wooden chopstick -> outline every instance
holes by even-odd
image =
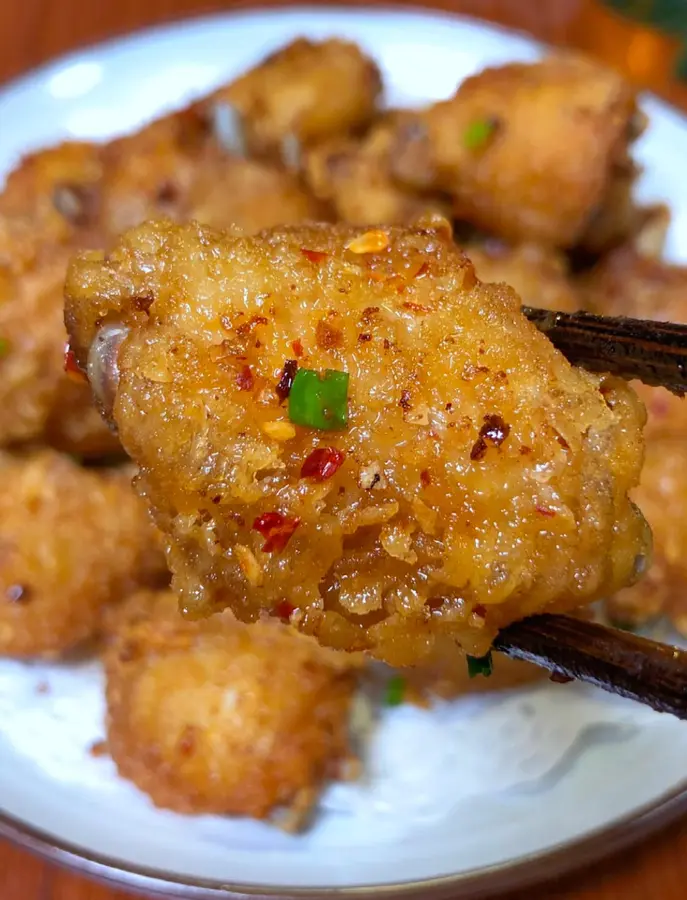
[[[563,313],[523,306],[523,313],[543,332],[571,363],[595,372],[607,372],[629,380],[636,379],[650,386],[661,386],[680,396],[687,392],[687,325],[620,317],[597,316],[587,312]]]
[[[594,685],[605,690],[640,702],[660,712],[669,713],[681,719],[687,719],[687,651],[593,622],[561,615],[543,614],[513,623],[501,631],[494,642],[494,648],[510,657],[530,662],[546,669],[562,680],[574,679]]]

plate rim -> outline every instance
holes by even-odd
[[[593,866],[661,830],[687,812],[687,776],[667,792],[628,814],[575,838],[505,862],[453,874],[409,881],[339,887],[282,887],[196,878],[144,866],[137,866],[118,858],[97,854],[36,827],[0,808],[0,837],[50,863],[104,885],[153,896],[197,900],[365,900],[478,900],[504,891],[519,890]],[[414,0],[402,5],[389,0],[329,4],[282,4],[277,0],[260,0],[257,6],[246,0],[241,0],[231,9],[205,14],[179,16],[129,32],[123,30],[110,37],[61,53],[0,84],[0,103],[6,95],[24,89],[64,67],[88,60],[95,53],[141,42],[178,31],[190,22],[195,26],[259,15],[278,16],[291,13],[352,14],[361,17],[383,13],[477,25],[511,37],[525,38],[534,45],[544,49],[548,45],[522,29],[433,6],[431,0],[424,7]],[[677,115],[687,125],[686,113],[652,92],[641,91],[673,116]]]

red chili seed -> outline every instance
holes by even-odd
[[[244,365],[241,370],[236,376],[236,381],[239,391],[251,391],[254,385],[254,378],[250,366]]]
[[[288,621],[295,608],[288,600],[284,599],[279,601],[274,609],[277,616],[283,621]]]
[[[77,363],[75,355],[68,342],[66,343],[64,357],[64,370],[67,375],[74,380],[79,381],[87,381],[86,376]]]
[[[313,263],[321,263],[327,258],[327,254],[323,252],[309,249],[305,248],[301,248],[301,252],[306,259]]]
[[[252,527],[262,535],[266,540],[262,548],[262,552],[282,552],[291,537],[300,524],[300,519],[296,517],[286,517],[277,512],[267,512],[255,519]]]
[[[276,387],[276,391],[281,401],[283,401],[288,398],[295,377],[298,369],[298,365],[297,360],[286,360],[284,364],[280,379]]]
[[[304,462],[300,473],[302,478],[311,478],[318,482],[323,482],[329,479],[336,473],[343,463],[345,458],[345,452],[333,447],[318,448],[311,452]]]

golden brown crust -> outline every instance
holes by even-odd
[[[465,244],[464,249],[474,266],[479,279],[486,283],[504,283],[513,288],[520,297],[524,305],[566,312],[575,312],[582,308],[582,300],[570,277],[564,256],[556,251],[534,244],[523,244],[512,247],[490,239],[486,242]]]
[[[422,215],[434,212],[450,217],[450,202],[440,194],[419,191],[399,183],[392,178],[390,156],[395,138],[395,131],[403,120],[403,113],[388,113],[379,119],[364,137],[357,140],[353,138],[334,140],[317,145],[305,156],[304,177],[313,194],[332,205],[337,221],[358,225],[387,224],[409,225]]]
[[[160,543],[142,502],[131,490],[128,470],[86,470],[53,451],[43,451],[24,457],[3,456],[0,460],[0,654],[19,657],[56,656],[67,652],[96,633],[103,610],[142,585],[164,582],[166,571]]]
[[[176,598],[171,592],[138,594],[116,612],[105,657],[108,713],[108,747],[120,773],[146,792],[157,805],[187,813],[231,814],[265,818],[283,808],[292,809],[300,820],[315,802],[326,778],[337,777],[351,755],[348,735],[350,706],[356,683],[356,661],[346,655],[329,652],[277,622],[244,626],[227,613],[199,622],[186,622],[179,616]]]
[[[430,651],[435,635],[449,633],[470,653],[484,652],[501,625],[540,609],[567,610],[606,594],[633,579],[635,558],[645,552],[645,524],[626,496],[640,474],[643,409],[626,385],[575,370],[521,314],[519,297],[505,287],[478,284],[468,259],[436,231],[389,229],[365,237],[383,247],[376,253],[358,253],[361,230],[318,226],[274,230],[255,238],[234,237],[194,225],[182,228],[161,221],[130,232],[110,256],[85,255],[71,266],[67,287],[67,318],[82,365],[101,319],[122,321],[132,330],[119,352],[121,379],[113,413],[125,448],[141,467],[139,489],[153,502],[161,529],[172,536],[170,560],[183,607],[201,614],[228,605],[244,620],[256,619],[261,609],[278,612],[285,597],[293,609],[290,621],[332,646],[372,652],[394,664],[411,664]],[[275,389],[286,360],[300,355],[299,366],[350,372],[347,430],[329,433],[292,425]],[[266,540],[253,526],[254,520],[270,511],[299,522],[282,553],[263,550]],[[345,463],[321,484],[300,474],[313,449],[329,445],[345,452]],[[139,296],[151,300],[141,312]]]
[[[336,39],[315,42],[304,38],[300,38],[274,52],[260,64],[230,84],[216,92],[208,101],[209,105],[227,104],[238,113],[243,140],[249,153],[288,162],[292,152],[286,142],[294,138],[296,157],[301,147],[339,135],[344,135],[361,130],[371,122],[377,110],[377,102],[382,90],[381,76],[377,67],[355,44]]]
[[[454,197],[456,215],[512,242],[527,240],[563,247],[575,245],[583,236],[592,217],[619,191],[610,190],[613,179],[627,172],[627,147],[636,106],[634,91],[619,75],[585,58],[559,54],[535,63],[514,63],[485,70],[463,82],[453,98],[429,108],[399,129],[396,150],[392,154],[394,174],[401,180],[416,187],[443,189]]]

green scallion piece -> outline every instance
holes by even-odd
[[[484,656],[480,657],[467,656],[468,676],[472,678],[479,676],[489,677],[493,671],[493,664],[491,651]]]
[[[341,430],[347,428],[348,416],[348,393],[349,373],[327,369],[323,373],[315,370],[299,369],[294,378],[289,395],[289,418],[292,423],[321,430]]]
[[[386,706],[392,707],[400,705],[403,701],[405,693],[406,684],[404,678],[400,676],[394,676],[387,682],[384,702]]]
[[[493,135],[496,129],[496,123],[494,119],[486,119],[476,120],[469,125],[465,130],[463,134],[463,141],[466,148],[470,150],[476,150],[485,146]]]
[[[2,358],[8,354],[10,348],[10,344],[8,340],[4,338],[0,337],[0,358]]]

